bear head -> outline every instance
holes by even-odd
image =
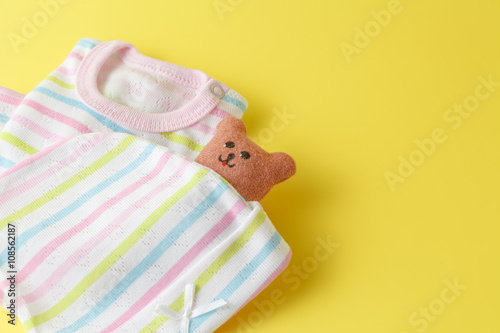
[[[247,137],[246,129],[242,120],[234,117],[226,117],[218,124],[215,135],[212,139],[203,149],[194,161],[213,170],[226,179],[246,201],[260,201],[270,190],[273,186],[289,178],[295,174],[296,170],[295,162],[288,154],[280,152],[271,153],[267,152]]]

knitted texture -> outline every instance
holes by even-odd
[[[246,100],[238,93],[199,70],[186,68],[142,55],[133,45],[120,41],[101,42],[95,39],[82,39],[74,47],[63,62],[31,91],[23,97],[0,93],[1,116],[3,128],[0,134],[0,172],[41,150],[62,140],[84,134],[96,132],[120,132],[137,136],[174,150],[193,160],[212,137],[219,121],[228,116],[241,117],[248,106]]]
[[[291,250],[276,230],[258,202],[247,202],[217,173],[150,141],[122,133],[90,133],[61,141],[23,160],[0,175],[0,291],[3,307],[9,303],[7,271],[16,269],[16,307],[18,316],[27,332],[179,332],[181,322],[177,317],[170,319],[155,310],[158,306],[182,313],[186,286],[194,285],[194,307],[210,308],[210,304],[225,304],[216,309],[189,319],[189,332],[212,332],[233,315],[284,270],[290,260]],[[7,266],[7,229],[9,225],[15,228],[17,253],[14,267]]]
[[[10,118],[15,111],[16,108],[21,102],[24,97],[24,95],[10,89],[0,86],[0,132],[4,126]]]

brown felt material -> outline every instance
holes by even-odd
[[[227,117],[218,124],[215,135],[212,139],[204,148],[194,161],[217,172],[231,184],[246,201],[261,201],[273,186],[295,175],[296,167],[294,160],[287,154],[279,152],[275,153],[268,153],[247,137],[245,125],[242,120],[234,117]]]

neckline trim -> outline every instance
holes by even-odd
[[[216,107],[229,89],[228,87],[199,70],[186,68],[160,60],[143,55],[132,44],[116,40],[101,43],[91,50],[88,55],[84,58],[77,71],[75,83],[76,90],[82,100],[91,108],[110,119],[119,123],[141,131],[158,133],[174,131],[189,127],[200,120]],[[196,90],[196,96],[186,104],[175,110],[163,113],[147,113],[116,102],[102,95],[97,89],[97,76],[104,62],[114,53],[118,53],[122,62],[131,67],[164,77],[177,83]]]

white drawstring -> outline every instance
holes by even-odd
[[[166,305],[158,304],[155,309],[157,313],[170,319],[181,320],[180,333],[189,333],[189,325],[190,319],[194,318],[214,310],[228,303],[221,299],[202,306],[197,307],[193,309],[194,300],[195,294],[195,284],[189,284],[185,286],[184,311],[176,312]]]

